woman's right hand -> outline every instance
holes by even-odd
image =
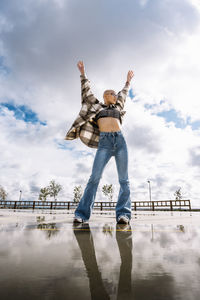
[[[83,61],[79,61],[77,64],[78,67],[81,74],[84,75],[85,74],[85,70]]]

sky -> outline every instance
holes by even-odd
[[[103,101],[103,93],[105,89],[121,90],[125,84],[128,71],[133,70],[134,74],[124,108],[126,112],[121,129],[127,142],[129,163],[129,177],[132,201],[149,200],[149,187],[147,181],[151,181],[152,200],[160,200],[175,199],[174,192],[181,187],[183,199],[190,199],[193,207],[200,207],[199,189],[200,171],[200,84],[200,0],[95,0],[20,0],[20,5],[14,0],[1,0],[0,5],[0,184],[7,191],[9,200],[18,200],[22,190],[22,200],[38,200],[40,188],[47,187],[52,179],[63,186],[57,198],[61,201],[73,201],[73,188],[79,184],[84,190],[92,170],[92,165],[97,149],[87,147],[79,138],[75,140],[64,140],[65,135],[78,115],[81,107],[80,73],[77,66],[79,59],[84,62],[86,74],[91,83],[91,88],[98,100]],[[114,198],[116,202],[119,190],[118,177],[114,157],[112,157],[105,168],[97,190],[96,201],[107,200],[102,191],[103,184],[112,184],[114,189]]]

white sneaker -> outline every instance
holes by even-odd
[[[117,223],[118,224],[129,224],[129,218],[125,216],[119,216]]]
[[[83,223],[83,219],[79,217],[74,217],[73,222],[74,223]]]

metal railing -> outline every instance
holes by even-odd
[[[24,201],[4,200],[6,201],[0,200],[0,208],[15,209],[66,209],[68,210],[76,208],[78,203],[70,201]],[[169,211],[186,209],[191,211],[191,205],[190,200],[164,200],[160,201],[132,201],[132,210],[150,210],[155,211],[156,209],[163,210],[171,210]],[[93,208],[101,211],[106,210],[111,210],[115,209],[117,202],[95,202]]]
[[[154,211],[159,208],[163,210],[169,209],[171,211],[177,209],[181,210],[182,208],[186,208],[191,211],[191,205],[190,200],[163,200],[161,201],[140,201],[132,202],[133,206],[133,208],[135,211],[139,208],[147,208],[150,210]]]

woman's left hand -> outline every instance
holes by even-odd
[[[127,76],[127,81],[130,82],[134,75],[133,71],[131,70],[129,70]]]

